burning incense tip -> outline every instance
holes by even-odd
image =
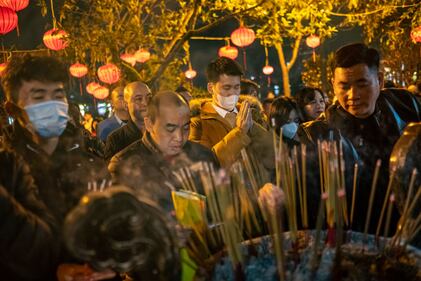
[[[339,189],[337,193],[338,197],[342,198],[345,197],[345,190],[344,189],[340,189],[340,191]]]

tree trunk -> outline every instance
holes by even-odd
[[[282,72],[283,86],[284,96],[291,97],[290,83],[289,80],[289,70],[285,60],[284,51],[283,53],[282,43],[278,42],[276,43],[275,44],[275,48],[277,51]]]

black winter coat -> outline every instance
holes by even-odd
[[[400,136],[408,123],[421,121],[420,106],[415,97],[405,90],[390,89],[382,90],[376,103],[375,111],[370,117],[363,119],[356,118],[347,112],[337,103],[328,108],[324,118],[302,124],[298,132],[300,141],[312,147],[313,151],[317,151],[317,140],[328,140],[334,135],[341,139],[346,145],[345,154],[347,170],[346,174],[347,184],[348,209],[350,212],[350,205],[352,193],[353,164],[359,162],[359,170],[354,219],[353,230],[363,231],[368,207],[372,179],[376,162],[379,158],[382,162],[374,202],[369,231],[373,233],[376,229],[386,191],[389,178],[389,159],[393,146]],[[315,195],[320,189],[318,172],[317,155],[308,165],[312,165],[313,177],[306,182],[311,182],[310,193],[314,197],[307,199],[311,202],[319,202],[319,194]],[[393,215],[392,230],[396,227],[398,216],[396,208]],[[313,214],[317,212],[317,206],[313,206]]]
[[[142,132],[138,128],[134,122],[130,120],[127,124],[119,128],[114,131],[108,136],[105,145],[104,154],[104,158],[108,163],[113,156],[127,147],[131,144],[141,139],[142,137]]]
[[[38,197],[38,192],[28,167],[20,157],[13,152],[2,147],[0,150],[0,250],[0,280],[15,281],[38,280],[42,281],[49,280],[54,277],[55,268],[58,256],[59,244],[57,237],[56,223],[44,204]]]
[[[9,146],[22,156],[29,165],[36,184],[38,186],[41,198],[59,222],[61,223],[70,209],[74,207],[78,202],[82,195],[91,189],[99,189],[101,185],[105,186],[109,179],[109,175],[106,168],[104,161],[89,151],[85,139],[83,130],[75,127],[69,122],[63,134],[60,136],[58,145],[52,155],[47,155],[37,144],[33,142],[28,132],[15,121],[13,133],[8,137]]]
[[[172,159],[165,159],[147,132],[141,140],[135,142],[113,157],[108,167],[113,179],[113,183],[122,184],[134,189],[143,195],[148,197],[166,207],[170,204],[170,191],[168,183],[177,190],[181,185],[173,174],[173,171],[193,164],[200,161],[213,163],[215,167],[219,167],[219,164],[211,150],[199,144],[188,141],[184,145],[182,153]]]

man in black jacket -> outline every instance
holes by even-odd
[[[124,89],[124,99],[127,104],[130,118],[127,124],[120,128],[114,131],[107,137],[104,154],[105,161],[108,161],[117,153],[141,138],[144,132],[144,122],[143,118],[145,117],[147,109],[147,104],[152,95],[151,91],[147,85],[139,81],[128,84]]]
[[[82,130],[68,122],[68,103],[65,89],[68,79],[68,72],[64,64],[52,57],[40,57],[26,56],[19,58],[15,58],[10,61],[2,78],[2,85],[6,95],[7,101],[5,105],[10,115],[14,117],[14,124],[7,131],[5,138],[5,143],[19,154],[29,166],[36,185],[39,189],[40,197],[58,222],[59,233],[55,238],[60,241],[61,235],[61,225],[68,211],[77,204],[82,195],[87,191],[104,188],[107,184],[107,171],[102,159],[89,152]],[[62,248],[60,262],[67,262],[72,260]]]
[[[169,204],[170,196],[169,187],[179,188],[180,184],[172,173],[173,171],[200,161],[210,162],[218,166],[216,158],[210,150],[199,144],[188,141],[188,137],[190,128],[190,112],[188,104],[183,97],[176,93],[168,91],[157,93],[148,104],[147,114],[145,118],[145,126],[146,132],[143,137],[114,156],[110,162],[109,169],[113,177],[113,181],[125,185],[142,192],[165,205]]]
[[[22,158],[12,151],[2,146],[0,150],[0,245],[1,250],[0,259],[0,274],[3,280],[14,281],[37,280],[49,280],[55,276],[52,273],[56,264],[58,254],[59,244],[56,238],[57,233],[56,224],[52,216],[39,198],[37,189],[27,166],[24,162]]]
[[[356,206],[352,228],[360,231],[364,229],[372,180],[377,159],[381,160],[381,165],[370,224],[369,232],[375,232],[386,190],[389,178],[388,169],[389,158],[394,144],[402,133],[406,125],[410,122],[420,122],[420,106],[414,97],[406,91],[393,89],[381,90],[383,86],[383,73],[379,71],[379,54],[375,49],[369,48],[363,44],[357,43],[342,47],[335,54],[332,83],[337,102],[326,110],[325,116],[315,121],[304,123],[299,132],[300,140],[305,143],[315,145],[318,140],[327,140],[333,135],[339,135],[341,139],[345,139],[350,149],[348,151],[358,155],[359,167],[360,172],[358,176],[359,182],[356,193]],[[352,188],[347,186],[348,202],[352,194]],[[397,218],[397,213],[395,213],[392,229],[396,226]],[[352,183],[352,171],[347,177]],[[319,178],[314,178],[312,182],[319,182]],[[346,163],[352,167],[355,163]]]

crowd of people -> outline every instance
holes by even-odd
[[[6,96],[0,127],[0,267],[4,280],[121,280],[119,274],[110,270],[94,270],[66,250],[63,234],[63,222],[69,212],[87,192],[104,190],[113,185],[124,185],[153,201],[168,213],[172,214],[171,190],[178,190],[181,184],[172,171],[200,162],[210,162],[215,168],[228,169],[241,159],[242,150],[254,158],[267,183],[274,183],[275,157],[273,130],[290,148],[305,144],[308,151],[308,192],[310,227],[315,226],[320,194],[317,153],[317,143],[323,140],[337,140],[342,144],[346,161],[346,175],[351,175],[355,163],[360,164],[356,214],[351,230],[363,231],[374,168],[378,160],[382,162],[369,233],[373,233],[386,192],[389,175],[388,162],[394,145],[410,122],[421,122],[420,105],[415,95],[403,89],[384,88],[379,53],[363,44],[355,43],[337,49],[332,67],[334,99],[330,99],[320,88],[303,87],[292,97],[278,97],[270,101],[270,106],[267,111],[258,99],[259,87],[255,82],[244,79],[244,72],[236,61],[223,57],[210,62],[207,69],[209,99],[197,99],[184,87],[155,92],[143,81],[134,81],[113,89],[110,97],[113,115],[95,125],[92,116],[86,115],[83,121],[77,106],[69,104],[66,94],[68,75],[66,66],[55,57],[29,56],[12,58],[2,76],[2,86]],[[266,188],[265,197],[279,195]],[[394,209],[393,224],[397,225],[398,211]],[[135,271],[130,275],[136,280],[143,280]],[[347,176],[347,189],[352,178]],[[416,188],[421,183],[418,177]]]

